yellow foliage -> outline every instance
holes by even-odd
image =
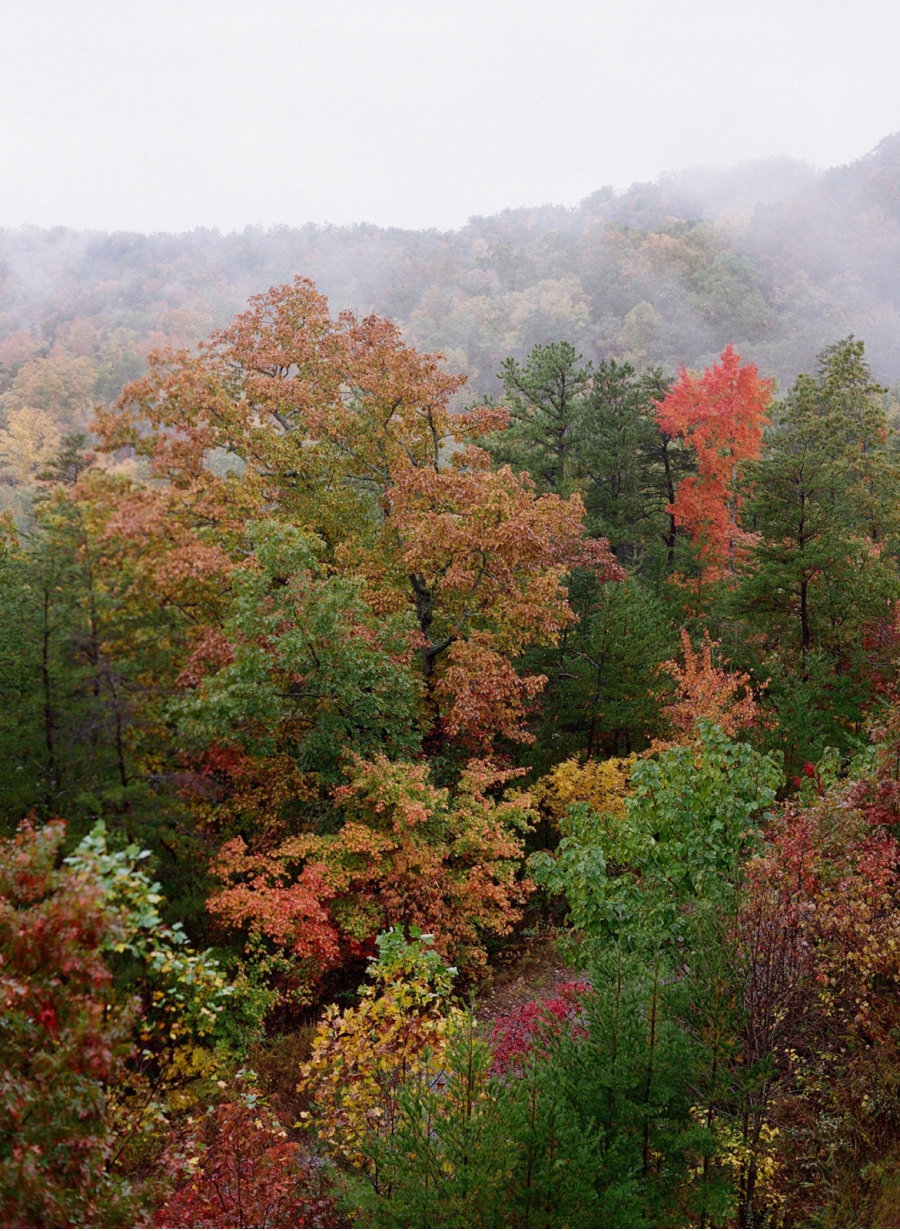
[[[169,1113],[183,1113],[195,1107],[203,1098],[208,1084],[221,1074],[222,1066],[220,1058],[212,1051],[195,1043],[184,1043],[175,1047],[170,1062],[165,1066],[164,1079],[168,1088],[166,1106]]]
[[[755,1180],[754,1191],[756,1204],[768,1210],[770,1218],[784,1203],[784,1195],[779,1190],[779,1163],[778,1150],[780,1129],[767,1121],[761,1125],[755,1145],[747,1141],[746,1132],[739,1124],[719,1120],[716,1125],[719,1148],[717,1164],[731,1174],[736,1188],[740,1192],[751,1164],[755,1166]],[[693,1108],[693,1112],[701,1124],[707,1120],[708,1113],[705,1109]]]
[[[316,1031],[311,1060],[301,1067],[302,1079],[297,1089],[313,1096],[317,1111],[310,1121],[320,1137],[332,1151],[361,1172],[368,1171],[372,1165],[363,1145],[372,1132],[389,1137],[396,1129],[401,1113],[397,1094],[404,1083],[442,1070],[449,1030],[463,1014],[456,1008],[443,1015],[436,1000],[423,1002],[413,986],[401,982],[377,997],[367,988],[359,1007],[340,1013],[335,1005],[328,1008]]]
[[[363,1173],[373,1166],[366,1144],[374,1135],[390,1137],[396,1130],[402,1112],[399,1102],[400,1087],[412,1080],[429,1083],[443,1070],[445,1055],[452,1030],[465,1016],[459,1009],[442,1009],[457,970],[446,965],[432,946],[434,937],[411,928],[413,939],[407,943],[402,930],[392,929],[378,937],[379,957],[367,969],[375,984],[360,988],[360,1005],[341,1013],[331,1005],[318,1025],[309,1062],[302,1066],[298,1091],[311,1095],[315,1106],[315,1117],[305,1116],[331,1151]]]
[[[26,406],[9,412],[6,429],[0,429],[0,473],[23,485],[32,482],[37,474],[55,458],[60,449],[61,435],[51,415],[44,410]]]
[[[546,815],[557,822],[573,804],[585,803],[598,813],[620,814],[624,808],[624,802],[630,791],[630,772],[636,759],[633,755],[627,758],[613,758],[603,761],[591,760],[582,764],[575,758],[559,763],[551,772],[539,779],[531,791],[532,802]]]

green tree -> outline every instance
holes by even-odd
[[[781,719],[790,763],[818,759],[826,742],[845,748],[861,735],[873,698],[873,676],[882,664],[873,662],[869,650],[892,619],[892,605],[900,593],[897,559],[899,469],[890,448],[882,389],[872,381],[861,341],[848,338],[821,353],[817,375],[799,377],[780,410],[759,461],[747,466],[754,493],[747,503],[745,524],[758,536],[734,602],[738,617],[749,624],[760,661],[754,666],[760,678],[771,675],[771,698]]]
[[[491,443],[491,451],[496,461],[528,472],[542,491],[567,496],[576,488],[578,442],[581,436],[584,411],[592,373],[591,363],[580,367],[582,357],[569,342],[534,346],[523,366],[510,356],[503,361],[499,375],[512,420],[511,426]]]
[[[534,855],[529,863],[537,880],[568,898],[571,922],[584,938],[578,958],[593,967],[599,1044],[595,1063],[574,1071],[569,1061],[557,1082],[572,1081],[572,1103],[603,1099],[584,1120],[614,1117],[633,1160],[627,1175],[653,1177],[657,1204],[646,1204],[651,1187],[627,1193],[636,1226],[680,1207],[682,1219],[719,1222],[742,1191],[745,1163],[756,1168],[765,1145],[756,1114],[765,1101],[764,1073],[772,1057],[751,1046],[760,1027],[750,993],[753,973],[733,940],[738,929],[747,857],[762,849],[761,826],[783,780],[776,758],[731,741],[720,729],[702,722],[693,742],[636,762],[623,812],[600,814],[583,804],[574,805],[559,824],[564,836],[556,853]],[[644,1151],[639,1168],[635,1156],[642,1140]]]
[[[578,472],[583,481],[590,533],[606,537],[619,562],[633,561],[664,547],[666,564],[670,570],[674,560],[676,527],[667,506],[673,503],[679,482],[693,469],[693,458],[683,442],[664,433],[657,423],[656,405],[668,392],[669,384],[657,368],[639,375],[630,364],[603,361],[593,370],[590,390],[585,399],[578,441]]]
[[[556,853],[540,852],[529,860],[533,874],[552,891],[566,893],[573,925],[601,950],[611,946],[652,955],[665,950],[673,963],[690,939],[691,930],[712,913],[732,909],[743,862],[753,848],[762,814],[773,802],[783,778],[776,758],[730,740],[719,728],[703,722],[693,743],[670,748],[635,764],[623,817],[608,818],[583,804],[574,805],[559,824],[564,836]]]
[[[677,651],[677,637],[666,607],[643,578],[630,573],[623,581],[601,585],[580,569],[570,578],[570,600],[578,620],[568,627],[556,648],[532,650],[527,657],[528,669],[544,674],[548,680],[536,724],[537,744],[528,754],[529,763],[544,773],[552,764],[571,756],[621,755],[642,749],[662,728],[660,710],[668,695],[667,681],[658,668]]]
[[[691,1112],[704,1074],[703,1049],[684,1027],[684,990],[660,979],[658,969],[620,955],[617,963],[595,968],[595,988],[580,996],[574,1020],[561,1022],[550,1014],[537,1017],[528,1050],[501,1075],[472,1015],[458,1015],[439,1059],[424,1065],[400,1089],[392,1134],[369,1133],[365,1145],[372,1167],[369,1177],[347,1184],[348,1203],[363,1226],[545,1227],[682,1225],[706,1214],[718,1219],[727,1211],[732,1187],[728,1173],[711,1163],[716,1151],[716,1133]]]
[[[288,755],[301,772],[310,772],[330,786],[342,777],[341,759],[350,751],[365,757],[385,753],[400,757],[417,753],[420,745],[419,685],[413,669],[412,620],[405,612],[378,618],[360,596],[361,584],[355,579],[326,572],[321,562],[322,544],[274,518],[249,526],[257,566],[235,576],[232,607],[218,637],[199,643],[195,663],[182,673],[194,687],[168,709],[179,725],[184,746],[201,750],[217,743],[231,743],[256,756]],[[225,664],[213,674],[204,675],[205,655]]]

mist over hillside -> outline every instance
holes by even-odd
[[[212,230],[152,235],[27,228],[0,232],[0,382],[4,414],[27,405],[42,410],[62,428],[85,428],[94,402],[114,399],[123,383],[140,372],[148,350],[165,345],[191,346],[242,308],[249,296],[301,273],[328,295],[334,308],[394,317],[417,347],[445,352],[449,367],[469,373],[469,397],[497,392],[497,368],[504,355],[524,356],[535,343],[569,339],[590,359],[611,357],[670,370],[707,364],[730,342],[785,387],[828,344],[850,332],[865,339],[874,374],[889,385],[900,377],[900,132],[854,163],[820,172],[795,159],[777,157],[723,169],[697,168],[674,172],[619,193],[604,187],[576,205],[510,209],[489,217],[474,217],[458,232],[408,231],[367,225],[254,228],[224,235]]]

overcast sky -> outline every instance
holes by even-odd
[[[508,206],[575,202],[607,183],[620,188],[675,168],[789,154],[822,167],[852,160],[900,127],[900,1],[892,0],[556,0],[34,0],[0,0],[0,226],[31,224],[153,231],[314,221],[449,228]]]

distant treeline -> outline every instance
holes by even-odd
[[[856,162],[822,173],[789,158],[670,175],[619,194],[605,187],[571,209],[551,205],[473,218],[459,232],[407,231],[366,225],[253,228],[227,235],[200,229],[180,236],[25,229],[0,232],[0,471],[8,489],[26,483],[56,451],[61,434],[88,427],[94,404],[114,401],[125,382],[142,373],[148,351],[164,345],[188,345],[229,320],[250,295],[301,274],[314,280],[336,305],[392,317],[418,349],[443,351],[451,369],[469,374],[462,401],[499,393],[498,368],[504,356],[523,358],[533,346],[568,339],[587,359],[629,362],[638,370],[705,366],[729,343],[785,388],[835,336],[864,336],[874,377],[891,386],[900,376],[900,144],[899,133]]]

